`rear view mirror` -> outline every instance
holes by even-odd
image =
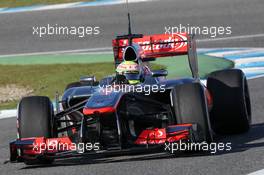
[[[80,76],[80,81],[81,83],[89,86],[93,86],[97,83],[96,80],[95,76],[82,76],[81,78]]]

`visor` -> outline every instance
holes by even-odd
[[[140,80],[140,74],[138,73],[125,73],[124,76],[125,76],[127,80]]]

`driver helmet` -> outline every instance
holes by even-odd
[[[140,69],[138,64],[133,61],[124,61],[118,65],[116,69],[117,74],[122,75],[124,75],[129,84],[133,85],[136,84],[140,83]]]

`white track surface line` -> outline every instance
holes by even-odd
[[[264,62],[264,57],[248,57],[250,58],[237,59],[233,61],[237,64],[251,63],[254,62]]]
[[[1,110],[0,113],[0,119],[2,119],[16,117],[17,113],[17,110],[16,109],[12,109],[10,110]]]
[[[4,57],[8,57],[23,56],[30,56],[41,55],[58,54],[70,53],[74,53],[89,52],[89,53],[108,52],[112,51],[112,48],[110,47],[106,47],[102,48],[97,48],[83,49],[67,50],[53,51],[41,52],[25,53],[14,54],[0,55],[0,58]]]
[[[264,77],[264,73],[263,75],[260,75],[252,77],[246,78],[249,79],[253,79],[260,78]]]
[[[253,172],[247,175],[264,175],[264,169],[263,169],[261,170],[260,170]]]
[[[247,68],[241,68],[241,71],[242,69],[244,73],[257,73],[264,72],[264,67],[251,67]]]
[[[233,55],[235,55],[240,54],[238,55],[245,54],[259,51],[263,51],[263,48],[250,48],[248,49],[242,50],[238,50],[222,51],[216,52],[205,54],[207,55],[217,57],[223,57]]]
[[[252,34],[250,35],[244,35],[236,36],[224,37],[220,38],[216,38],[200,39],[196,41],[198,42],[202,42],[217,41],[231,40],[244,39],[253,38],[260,37],[264,37],[264,34]]]
[[[78,4],[81,2],[77,2],[75,3],[68,3],[60,4],[50,5],[46,5],[42,7],[40,7],[36,9],[35,10],[38,11],[45,10],[58,9],[62,9],[77,5]],[[35,9],[31,10],[33,11],[33,10]]]
[[[127,1],[123,0],[114,0],[110,1],[98,1],[84,2],[80,1],[80,2],[68,3],[49,5],[41,5],[20,7],[8,8],[0,8],[0,14],[11,13],[31,12],[36,11],[50,10],[61,9],[71,8],[88,7],[97,6],[110,5],[114,5],[123,4]],[[150,1],[155,1],[153,0],[130,0],[129,3],[136,3]]]

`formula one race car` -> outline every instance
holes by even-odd
[[[55,159],[68,157],[87,156],[94,154],[110,154],[162,149],[166,143],[191,142],[212,142],[215,134],[230,134],[246,132],[250,128],[251,116],[250,97],[246,78],[242,71],[237,69],[229,69],[212,72],[208,77],[206,86],[202,84],[199,78],[195,40],[192,35],[185,33],[176,33],[174,34],[159,34],[148,36],[144,36],[140,34],[131,34],[120,36],[113,40],[113,48],[116,67],[124,61],[135,62],[139,67],[139,77],[140,81],[136,84],[129,84],[126,80],[132,77],[133,73],[128,76],[120,74],[108,76],[97,82],[93,76],[82,77],[80,81],[68,85],[61,99],[57,98],[54,106],[48,97],[40,96],[32,96],[23,98],[19,103],[17,120],[18,138],[10,144],[11,161],[23,161],[27,164],[41,163],[50,163]],[[167,71],[163,70],[152,71],[148,63],[162,57],[174,56],[187,55],[192,74],[192,78],[166,79]]]

